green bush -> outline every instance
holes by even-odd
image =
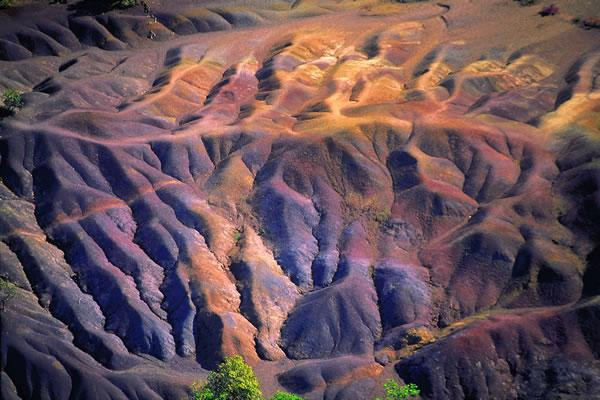
[[[378,398],[375,400],[394,400],[405,399],[419,396],[420,391],[417,385],[413,383],[410,383],[406,385],[400,385],[396,382],[390,378],[384,385],[385,390],[386,394],[384,399]]]
[[[192,399],[195,400],[264,400],[261,392],[258,381],[251,367],[245,363],[241,356],[231,356],[226,358],[218,367],[216,371],[210,371],[206,384],[200,385],[196,384],[192,386]]]
[[[6,89],[2,94],[3,99],[4,107],[10,110],[14,110],[15,108],[19,108],[23,107],[24,103],[20,93],[15,90],[11,89]]]
[[[233,238],[236,245],[241,241],[243,234],[242,236],[242,231],[238,229],[235,229],[233,233]]]
[[[12,0],[0,0],[0,9],[2,8],[6,8],[10,6],[11,6]]]
[[[289,393],[280,391],[278,391],[269,399],[272,400],[304,400],[303,398],[294,394]]]
[[[17,287],[13,284],[7,280],[0,278],[0,311],[3,311],[10,300],[17,295]]]
[[[391,217],[391,216],[390,212],[384,210],[380,210],[382,211],[378,211],[375,215],[375,218],[376,222],[380,223],[384,223],[388,221]]]

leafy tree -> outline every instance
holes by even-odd
[[[394,400],[405,399],[419,396],[420,391],[417,385],[413,383],[410,383],[406,385],[399,385],[395,380],[389,379],[384,385],[385,390],[386,394],[384,399],[378,398],[374,400]]]
[[[15,108],[19,108],[23,107],[24,103],[20,93],[13,89],[6,89],[2,94],[3,99],[4,107],[9,110],[14,110]]]
[[[289,393],[280,391],[278,391],[269,399],[272,400],[304,400],[303,398],[294,394]]]
[[[241,356],[237,355],[236,356],[226,357],[224,361],[219,365],[216,371],[210,371],[206,384],[202,385],[196,384],[192,385],[192,400],[262,400],[264,399],[257,379],[251,367],[245,363]]]

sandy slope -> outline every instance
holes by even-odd
[[[2,314],[2,397],[8,399],[178,399],[226,355],[241,354],[255,367],[267,395],[281,387],[312,399],[369,399],[381,392],[382,381],[390,377],[418,383],[427,399],[595,398],[600,380],[600,252],[600,140],[600,33],[573,25],[572,17],[600,14],[597,1],[559,0],[560,14],[542,19],[538,7],[521,7],[512,0],[426,2],[406,5],[388,1],[175,1],[149,2],[157,21],[145,16],[141,7],[92,15],[85,8],[38,3],[0,12],[0,85],[24,91],[25,108],[0,121],[0,275],[20,288]]]

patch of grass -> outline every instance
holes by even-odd
[[[4,310],[9,301],[17,295],[17,286],[7,280],[0,278],[0,311]]]
[[[375,219],[379,224],[384,223],[388,221],[391,217],[391,215],[389,211],[381,210],[375,213]]]
[[[424,345],[435,341],[435,339],[431,332],[427,329],[423,327],[414,327],[416,328],[411,328],[406,331],[406,334],[402,341],[405,341],[405,345],[415,345],[419,344]]]
[[[243,232],[239,229],[235,229],[233,233],[233,238],[236,245],[240,242],[243,236]]]
[[[288,393],[286,392],[278,391],[269,399],[272,400],[303,400],[303,398],[294,394]]]
[[[22,98],[21,93],[13,89],[7,89],[3,92],[2,96],[4,108],[13,111],[18,108],[22,108],[24,105],[24,101]]]
[[[395,380],[389,379],[384,385],[385,390],[386,394],[384,398],[378,398],[374,400],[397,400],[410,398],[420,396],[420,390],[417,385],[413,383],[409,383],[405,385],[399,385]]]

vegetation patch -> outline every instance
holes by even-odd
[[[233,233],[233,239],[236,245],[238,245],[241,240],[243,236],[243,234],[242,230],[238,229],[235,229]]]
[[[390,212],[383,210],[379,211],[375,214],[375,220],[379,223],[386,223],[391,217],[391,216]]]
[[[420,390],[416,384],[411,383],[404,385],[399,385],[396,381],[389,379],[384,385],[385,392],[386,394],[384,398],[378,398],[374,400],[397,400],[410,398],[414,397],[418,397],[420,394]]]
[[[253,369],[245,362],[240,355],[227,357],[215,370],[210,372],[205,383],[195,382],[190,388],[190,400],[267,400],[263,395]],[[378,398],[374,400],[394,400],[405,399],[419,396],[420,391],[416,384],[410,383],[406,385],[401,385],[391,379],[384,384],[385,398]],[[304,400],[301,396],[291,393],[278,391],[268,400]]]
[[[21,93],[13,89],[6,89],[2,94],[2,106],[0,106],[0,119],[5,117],[14,115],[16,111],[24,106],[24,101],[22,98]]]
[[[9,301],[17,295],[17,286],[12,283],[0,277],[0,311],[4,310]]]
[[[278,391],[278,392],[273,395],[270,399],[271,400],[303,400],[303,398],[297,395],[290,393]]]
[[[22,98],[21,93],[13,89],[6,89],[2,95],[3,103],[4,107],[10,110],[14,110],[20,108],[24,106],[24,101]]]

